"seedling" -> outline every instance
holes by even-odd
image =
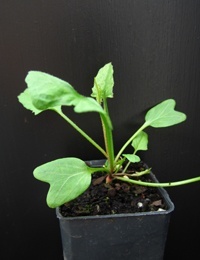
[[[87,97],[80,94],[68,83],[56,77],[40,71],[29,71],[25,79],[27,86],[24,92],[18,96],[19,101],[25,108],[30,110],[36,115],[46,110],[53,110],[93,145],[102,155],[107,160],[103,167],[96,168],[90,167],[81,159],[71,157],[67,158],[62,158],[49,162],[37,167],[33,173],[35,178],[41,181],[49,183],[50,187],[47,196],[47,203],[49,207],[55,208],[76,198],[84,192],[91,185],[92,174],[98,171],[104,172],[106,177],[105,180],[111,182],[116,179],[145,186],[162,187],[167,187],[187,184],[193,182],[200,181],[200,176],[176,182],[160,183],[152,183],[135,180],[134,177],[150,173],[151,169],[147,169],[142,172],[136,173],[127,173],[127,169],[130,163],[140,162],[140,158],[136,153],[141,150],[147,150],[148,142],[148,135],[144,130],[148,127],[152,127],[156,128],[167,127],[178,124],[186,120],[186,116],[184,113],[174,110],[176,102],[172,99],[167,99],[150,109],[146,114],[144,123],[124,144],[117,154],[115,154],[113,136],[113,127],[108,108],[107,102],[108,98],[113,98],[113,91],[114,83],[112,63],[108,63],[98,71],[94,81],[91,97]],[[73,106],[76,113],[97,112],[100,116],[104,138],[105,148],[101,146],[67,116],[62,110],[62,106]],[[133,147],[133,153],[129,154],[125,153],[126,148],[130,145]]]

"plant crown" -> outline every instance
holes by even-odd
[[[151,183],[134,180],[134,176],[139,176],[150,173],[151,169],[147,169],[142,172],[137,172],[129,175],[126,171],[130,163],[140,162],[140,158],[136,153],[141,150],[147,150],[148,140],[148,134],[143,130],[150,126],[156,128],[166,127],[181,123],[187,119],[184,113],[174,110],[176,102],[172,99],[168,99],[158,104],[149,110],[146,114],[144,123],[125,143],[116,155],[114,154],[113,129],[112,122],[109,115],[107,100],[109,98],[113,98],[113,89],[114,83],[112,63],[106,63],[98,72],[94,80],[91,97],[87,97],[80,94],[68,83],[56,77],[46,73],[38,71],[29,71],[25,79],[27,87],[18,97],[19,102],[26,108],[30,110],[36,115],[46,110],[53,110],[59,115],[85,138],[100,151],[106,160],[105,166],[98,168],[90,167],[81,159],[71,157],[67,158],[62,158],[49,162],[37,167],[33,173],[35,178],[41,181],[49,183],[50,187],[47,196],[47,205],[53,209],[76,198],[80,195],[88,188],[91,183],[91,175],[99,170],[105,173],[107,182],[117,179],[127,182],[142,185],[158,187],[167,187],[181,185],[197,181],[200,181],[200,176],[195,178],[175,182],[163,183]],[[100,115],[100,119],[102,123],[102,129],[105,145],[105,149],[97,143],[66,115],[62,110],[62,106],[73,106],[75,113],[96,112]],[[126,154],[125,150],[130,144],[133,148],[133,154]],[[119,169],[127,162],[126,166],[119,175]]]

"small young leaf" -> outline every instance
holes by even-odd
[[[146,150],[148,149],[147,145],[148,143],[148,135],[143,131],[142,131],[133,139],[132,144],[133,148],[134,146],[135,152],[135,153],[139,150]]]
[[[113,73],[113,67],[111,63],[107,63],[109,64],[104,65],[98,72],[96,76],[94,81],[94,85],[92,89],[92,93],[91,96],[96,98],[101,102],[103,99],[108,98],[112,98],[113,96],[113,88],[114,84]]]
[[[79,159],[75,158],[60,158],[62,159],[55,160],[42,165],[36,168],[33,173],[35,178],[41,181],[49,183],[50,187],[47,196],[47,203],[49,207],[54,208],[61,205],[74,199],[84,192],[89,186],[91,182],[91,174],[96,170],[87,166],[85,162]]]
[[[164,101],[152,108],[148,111],[145,117],[146,125],[148,125],[157,128],[162,127],[166,127],[174,125],[182,122],[186,120],[186,116],[184,113],[177,111],[174,110],[174,108],[176,104],[175,100],[171,99],[169,99]]]
[[[134,154],[123,154],[123,156],[127,158],[129,161],[133,163],[140,162],[140,157]]]

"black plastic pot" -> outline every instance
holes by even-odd
[[[78,217],[63,217],[59,212],[59,208],[56,209],[56,214],[59,219],[62,241],[64,260],[117,260],[121,259],[130,260],[162,260],[163,258],[169,223],[171,214],[174,209],[174,205],[170,199],[168,194],[165,189],[159,187],[159,191],[163,198],[167,206],[167,210],[154,212],[145,212],[130,214],[122,214],[98,216]],[[103,161],[90,161],[92,166],[99,165]],[[152,172],[151,174],[153,180],[158,182]]]

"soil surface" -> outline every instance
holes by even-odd
[[[81,195],[76,199],[60,207],[60,213],[65,217],[88,216],[102,215],[113,214],[126,213],[145,212],[161,210],[166,210],[166,205],[165,205],[158,189],[149,187],[126,183],[118,180],[115,180],[108,184],[105,183],[105,179],[102,173],[98,172],[94,174],[93,173],[92,182],[89,188]],[[143,162],[141,162],[136,164],[132,164],[131,172],[140,171],[145,169]],[[142,177],[141,176],[139,180],[151,182],[152,181],[148,173]]]

